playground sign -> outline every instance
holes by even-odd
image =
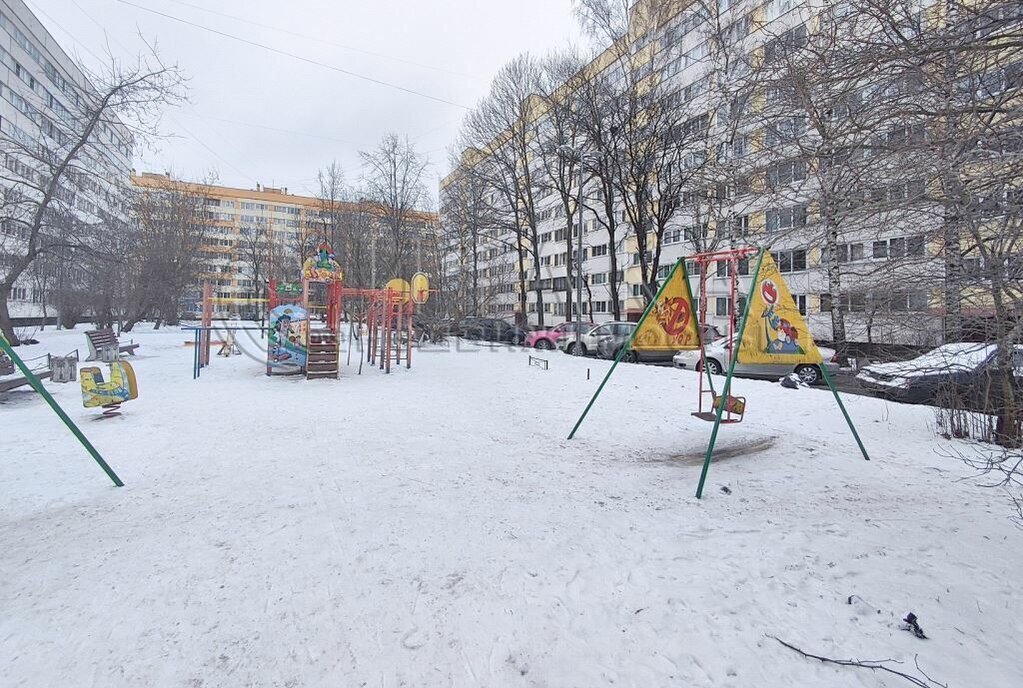
[[[400,302],[404,304],[408,303],[411,293],[411,288],[408,282],[400,278],[393,278],[387,282],[384,288],[400,295]]]
[[[425,304],[429,297],[429,280],[427,274],[418,271],[411,279],[411,297],[413,302],[418,305]]]
[[[302,287],[301,283],[295,282],[282,282],[276,284],[275,291],[278,296],[297,296],[302,294]]]
[[[307,358],[307,339],[308,313],[303,307],[291,304],[282,304],[272,309],[269,316],[269,323],[267,357],[267,374],[296,374],[304,372]]]
[[[679,261],[673,268],[669,277],[658,293],[652,308],[648,309],[639,323],[631,344],[632,348],[642,350],[668,350],[672,351],[698,349],[700,345],[699,335],[693,306],[688,277],[686,273],[684,261]]]
[[[760,269],[754,280],[749,313],[752,319],[745,328],[740,339],[737,356],[741,363],[788,364],[794,365],[799,363],[820,364],[822,359],[809,330],[793,299],[788,287],[769,252],[764,252]]]

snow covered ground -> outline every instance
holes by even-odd
[[[970,473],[940,452],[927,409],[856,396],[845,399],[874,460],[863,462],[829,393],[739,379],[735,390],[750,400],[745,423],[721,428],[721,450],[753,442],[763,449],[716,462],[702,502],[693,497],[711,424],[693,419],[698,379],[691,372],[621,365],[574,441],[565,437],[608,364],[549,352],[550,370],[528,366],[526,352],[487,348],[417,353],[413,370],[346,372],[341,381],[265,378],[262,363],[246,356],[217,360],[194,382],[186,333],[165,330],[132,335],[142,344],[135,362],[141,394],[117,420],[94,421],[95,411],[82,409],[78,385],[47,384],[127,484],[115,489],[42,401],[29,390],[0,396],[0,685],[7,686],[705,686],[903,686],[903,679],[862,669],[834,667],[803,659],[768,636],[835,658],[896,659],[912,674],[915,655],[930,677],[956,688],[1023,685],[1019,640],[1023,633],[1023,549],[1003,494],[958,480]],[[82,330],[44,335],[25,355],[85,347]],[[916,612],[929,640],[898,629],[901,617]]]

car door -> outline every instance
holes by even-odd
[[[598,343],[600,339],[613,334],[612,326],[608,325],[602,325],[591,330],[586,336],[587,340],[584,344],[586,348],[595,351]]]

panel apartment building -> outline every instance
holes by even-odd
[[[849,289],[839,304],[831,304],[822,250],[811,240],[815,200],[810,187],[801,199],[763,199],[734,207],[728,224],[741,227],[742,241],[730,245],[769,245],[817,339],[831,340],[831,307],[844,310],[848,340],[914,344],[941,343],[941,307],[939,290],[916,287],[913,279],[940,262],[916,225],[905,218],[869,227],[858,240],[854,227],[845,232],[837,254],[851,274],[863,273],[863,281]],[[724,114],[711,105],[714,80],[704,3],[679,2],[673,15],[649,27],[634,13],[625,61],[599,56],[583,70],[595,73],[629,68],[678,95],[675,102],[703,119],[711,133],[723,125]],[[583,242],[585,289],[583,312],[593,321],[609,320],[616,300],[625,319],[637,320],[645,306],[635,232],[620,233],[614,246],[589,212],[585,212]],[[444,259],[446,281],[451,284],[473,282],[485,295],[480,314],[538,324],[536,293],[528,289],[526,314],[520,313],[518,272],[523,271],[533,280],[532,258],[519,265],[514,234],[497,228],[477,251],[479,270],[468,276],[467,247],[451,241]],[[794,35],[805,36],[820,16],[841,16],[843,2],[826,0],[810,3],[794,0],[718,0],[717,6],[723,33],[750,53],[771,49],[770,42]],[[539,207],[544,324],[552,324],[573,317],[565,308],[566,262],[575,260],[574,241],[569,241],[575,229],[566,227],[560,199],[555,193]],[[663,236],[659,275],[662,279],[675,261],[695,252],[693,237],[715,232],[715,227],[683,209]],[[732,304],[728,297],[730,280],[721,265],[707,277],[708,321],[723,331],[742,303]],[[891,280],[872,295],[871,274],[898,269],[902,263],[910,267],[901,287]],[[617,292],[611,294],[608,253],[615,251],[622,281]],[[446,223],[446,192],[455,179],[454,173],[440,182],[441,216]],[[874,317],[867,304],[883,299],[889,310],[885,317]],[[753,141],[763,141],[763,130],[740,137],[746,154]],[[740,267],[739,293],[749,290],[749,267]],[[787,172],[784,165],[760,168],[783,179]],[[908,180],[889,192],[911,193],[916,182]],[[920,11],[927,11],[936,0],[919,0]],[[909,318],[927,325],[905,328],[902,324]],[[695,296],[699,279],[689,270]],[[587,185],[586,195],[591,198],[596,190]],[[471,160],[476,151],[465,153],[463,160]]]
[[[96,93],[93,85],[21,0],[0,0],[0,145],[5,171],[0,176],[0,186],[5,195],[11,192],[32,193],[19,181],[38,177],[37,153],[30,155],[22,152],[29,148],[35,151],[59,151],[67,143],[62,132],[75,129],[74,121],[81,114],[84,101]],[[87,188],[62,188],[63,200],[81,222],[98,223],[107,215],[124,218],[123,191],[128,182],[132,145],[130,133],[118,123],[106,122],[101,124],[91,151],[105,158],[101,168],[110,175],[103,185],[89,184]],[[12,318],[32,318],[41,316],[40,302],[45,298],[38,281],[30,270],[15,283],[10,304]],[[24,242],[18,223],[11,221],[8,206],[0,220],[0,271],[23,250]],[[38,260],[34,269],[46,269],[44,262]]]
[[[253,189],[176,181],[166,174],[144,172],[131,177],[132,184],[139,189],[175,188],[193,192],[205,198],[207,230],[202,250],[200,279],[212,283],[217,298],[232,299],[254,298],[262,293],[253,280],[254,274],[246,250],[254,240],[266,240],[266,244],[277,247],[280,253],[263,257],[282,263],[275,271],[283,279],[298,280],[303,256],[298,255],[299,248],[322,240],[324,201],[316,197],[293,194],[285,187],[272,187],[259,184]],[[422,268],[429,262],[425,254],[430,250],[438,221],[436,213],[416,212],[411,221],[419,239],[413,248],[415,267]],[[372,264],[365,266],[366,279],[380,285],[391,278],[382,258],[367,250],[367,260]],[[367,243],[385,240],[379,223],[371,223],[357,230],[341,227],[342,231],[370,232]],[[354,211],[359,209],[371,216],[380,212],[371,202],[358,204],[338,203]],[[218,306],[217,316],[253,312],[240,305]],[[186,310],[195,310],[199,295],[198,287],[185,306]],[[263,267],[263,280],[267,270]],[[347,271],[353,266],[343,266]]]

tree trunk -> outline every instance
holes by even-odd
[[[0,285],[0,331],[5,338],[12,346],[16,346],[21,343],[14,330],[10,315],[8,302],[11,292],[11,287],[7,285]]]
[[[841,269],[838,257],[838,227],[836,222],[831,221],[826,232],[827,240],[827,264],[828,290],[831,302],[832,343],[840,360],[845,358],[848,347],[846,327],[843,310],[841,306],[842,285],[841,280]]]
[[[961,287],[962,277],[962,250],[960,240],[959,224],[957,217],[947,218],[943,231],[944,289],[945,316],[944,321],[944,339],[945,343],[962,341],[962,324],[961,305],[962,291]]]

